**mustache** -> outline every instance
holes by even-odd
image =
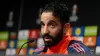
[[[53,36],[52,36],[48,34],[45,34],[41,37],[45,38],[45,37],[53,39]]]

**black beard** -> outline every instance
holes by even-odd
[[[43,35],[43,40],[45,36],[46,37],[53,39],[52,40],[52,42],[45,42],[44,40],[44,42],[47,47],[51,47],[56,45],[57,44],[62,40],[63,36],[63,32],[62,31],[58,34],[56,35],[58,36],[54,37],[48,34]]]

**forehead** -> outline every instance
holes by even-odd
[[[59,21],[58,17],[54,17],[52,12],[43,12],[41,15],[41,21],[49,21],[50,20]]]

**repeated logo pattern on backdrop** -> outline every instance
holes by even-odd
[[[1,50],[5,51],[5,55],[7,56],[8,55],[17,55],[19,51],[19,50],[24,43],[35,38],[41,37],[39,36],[40,34],[40,30],[36,29],[32,29],[34,30],[21,30],[18,32],[18,36],[17,37],[17,32],[15,31],[11,32],[7,31],[4,31],[0,32],[0,51],[3,51]],[[20,55],[32,55],[32,54],[36,48],[37,46],[37,44],[35,40],[34,42],[25,44],[22,48],[20,52]]]
[[[96,55],[99,55],[100,54],[100,51],[99,50],[100,50],[100,48],[99,48],[100,44],[99,43],[100,43],[100,36],[96,34],[98,34],[98,26],[95,25],[94,26],[74,26],[74,27],[72,27],[72,36],[73,36],[79,39],[78,39],[83,42],[83,44],[85,44],[86,46],[89,47],[92,54],[96,54]],[[98,50],[99,49],[99,50]]]

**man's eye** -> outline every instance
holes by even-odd
[[[50,25],[50,27],[54,28],[56,26],[54,25]]]

